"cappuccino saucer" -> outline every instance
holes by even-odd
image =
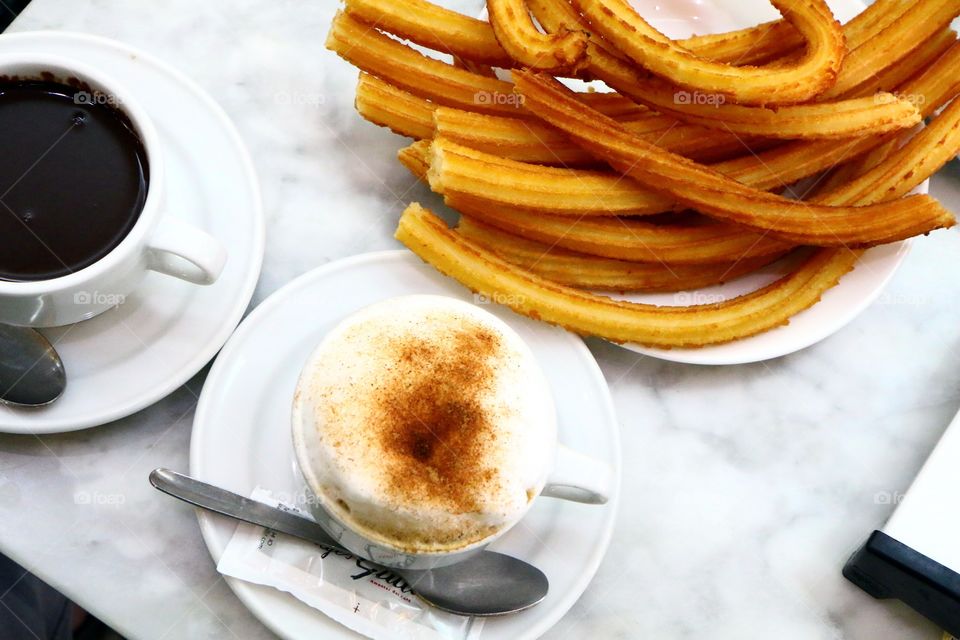
[[[166,64],[127,45],[99,37],[61,32],[29,32],[0,35],[0,54],[27,51],[61,56],[96,68],[125,86],[139,101],[156,125],[167,166],[166,214],[184,220],[215,236],[228,250],[227,266],[215,284],[203,287],[150,272],[135,292],[101,315],[75,325],[41,330],[61,354],[68,376],[67,390],[57,402],[43,408],[26,410],[0,406],[0,432],[38,434],[72,431],[99,425],[125,417],[163,398],[195,375],[219,350],[246,311],[259,276],[264,248],[264,223],[259,187],[248,152],[228,116],[197,84]],[[107,292],[91,291],[88,296],[111,295]]]
[[[557,622],[576,602],[594,575],[608,547],[618,507],[621,460],[619,429],[607,384],[591,353],[579,337],[555,327],[536,322],[474,295],[453,280],[442,275],[406,250],[371,253],[336,261],[304,274],[266,299],[241,324],[214,363],[202,390],[191,437],[190,475],[246,496],[258,485],[279,495],[297,496],[304,486],[297,470],[291,435],[291,404],[300,371],[316,345],[339,321],[361,308],[384,299],[411,294],[437,294],[481,305],[513,328],[530,347],[548,379],[557,409],[559,441],[575,450],[609,464],[617,478],[607,505],[585,505],[546,497],[538,498],[522,520],[489,547],[524,560],[540,568],[548,577],[551,591],[542,603],[524,612],[485,620],[482,635],[485,640],[537,638]],[[287,593],[228,577],[226,582],[251,612],[282,638],[358,638],[356,634]],[[214,562],[218,562],[237,525],[236,521],[207,512],[198,512],[200,528]]]

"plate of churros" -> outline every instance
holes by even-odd
[[[800,350],[832,334],[870,305],[904,259],[912,238],[953,226],[955,216],[925,192],[927,179],[960,150],[960,102],[950,102],[960,89],[960,46],[949,24],[960,11],[959,0],[879,0],[866,8],[851,0],[714,1],[672,5],[669,14],[647,0],[489,0],[482,19],[460,14],[424,0],[347,0],[331,25],[326,46],[360,69],[355,105],[361,117],[414,140],[397,154],[401,163],[431,187],[458,216],[455,226],[416,202],[402,213],[395,236],[422,259],[465,286],[524,315],[663,359],[704,364],[731,364],[764,360]]]

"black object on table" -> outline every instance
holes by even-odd
[[[876,598],[900,600],[956,637],[960,637],[960,539],[957,535],[960,503],[960,413],[946,430],[892,515],[882,529],[872,533],[862,547],[851,556],[843,570],[843,576]]]
[[[922,554],[881,531],[875,531],[866,542],[848,561],[843,570],[845,577],[875,598],[900,600],[953,635],[960,637],[960,574]]]
[[[0,30],[5,30],[9,25],[29,3],[30,0],[0,0]]]

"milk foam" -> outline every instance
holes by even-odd
[[[477,543],[516,523],[543,487],[555,454],[556,420],[549,387],[530,349],[505,323],[472,305],[445,297],[420,295],[397,298],[372,305],[347,318],[326,336],[310,357],[300,376],[293,408],[293,434],[301,469],[324,508],[343,524],[373,540],[406,551],[450,551]]]

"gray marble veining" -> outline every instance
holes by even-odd
[[[960,278],[956,277],[960,235],[953,230],[921,238],[882,298],[846,329],[802,353],[761,364],[721,368],[683,366],[649,359],[596,340],[588,341],[611,385],[623,428],[625,464],[623,507],[610,551],[589,590],[547,637],[714,639],[774,637],[791,640],[904,638],[937,639],[938,630],[905,607],[876,602],[843,580],[839,571],[848,554],[889,514],[960,403]],[[402,140],[359,119],[351,108],[356,71],[322,48],[334,2],[235,0],[136,2],[120,0],[35,0],[11,30],[62,29],[89,32],[122,40],[163,58],[193,77],[225,107],[252,151],[263,188],[268,227],[266,260],[255,303],[309,268],[346,255],[397,246],[391,236],[401,201],[436,202],[392,158]],[[192,412],[204,378],[202,373],[169,398],[133,416],[105,427],[59,436],[0,436],[0,548],[132,639],[274,637],[247,612],[216,573],[200,537],[193,511],[150,489],[146,474],[157,465],[186,470]],[[932,193],[960,209],[960,172],[954,163],[933,180]],[[480,2],[460,2],[461,8],[476,9]],[[359,185],[361,199],[345,197]]]

